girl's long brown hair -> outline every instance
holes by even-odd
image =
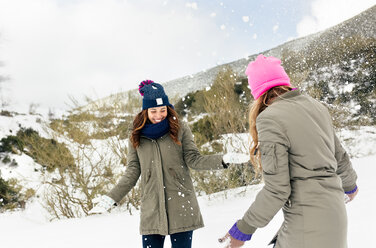
[[[141,131],[145,124],[150,123],[149,119],[148,118],[147,110],[142,110],[135,118],[133,122],[133,130],[131,136],[131,141],[134,148],[136,148],[140,145],[140,141]],[[176,144],[181,145],[181,143],[178,139],[178,133],[180,126],[178,116],[176,112],[172,107],[168,106],[167,107],[167,117],[169,124],[170,128],[169,130],[169,134],[172,139]]]
[[[287,92],[292,90],[292,88],[288,86],[277,86],[270,89],[257,99],[253,103],[250,109],[249,116],[250,133],[252,140],[250,147],[251,162],[257,173],[259,173],[262,171],[262,167],[260,159],[260,153],[258,149],[258,134],[256,126],[256,119],[260,113],[266,109],[272,102],[275,98]]]

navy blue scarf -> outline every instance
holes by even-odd
[[[145,124],[145,125],[141,131],[141,135],[145,136],[152,139],[157,139],[161,137],[166,134],[169,130],[170,129],[168,120],[166,117],[164,120],[158,123],[154,124]]]

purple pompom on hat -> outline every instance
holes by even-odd
[[[162,85],[151,80],[143,80],[139,85],[139,92],[143,98],[143,104],[142,109],[144,110],[150,108],[164,106],[168,106],[173,107],[169,102],[168,97],[165,93],[164,89]]]

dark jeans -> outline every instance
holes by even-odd
[[[171,245],[172,243],[172,248],[191,248],[192,246],[192,237],[193,231],[186,231],[188,232],[183,232],[172,234],[170,235]],[[165,240],[165,236],[161,235],[153,234],[155,235],[142,235],[143,248],[163,248],[164,240]]]

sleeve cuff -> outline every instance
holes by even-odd
[[[229,231],[229,234],[234,238],[241,241],[249,241],[251,239],[252,235],[253,234],[246,234],[240,231],[237,226],[237,223],[235,223]]]
[[[253,234],[256,230],[257,228],[252,226],[248,224],[242,219],[240,220],[238,220],[237,225],[238,229],[243,233],[248,234]]]
[[[358,188],[356,184],[355,187],[351,187],[349,191],[349,189],[346,190],[345,188],[345,194],[351,194],[355,192],[356,192],[356,191]]]

